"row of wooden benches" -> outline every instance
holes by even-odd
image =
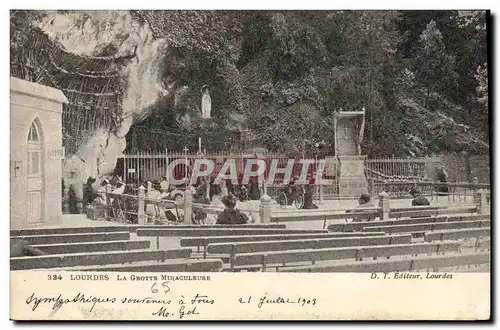
[[[456,242],[411,243],[411,234],[386,236],[339,237],[292,240],[271,240],[256,242],[238,242],[238,237],[232,238],[237,242],[216,243],[208,245],[207,250],[212,256],[203,260],[187,260],[191,257],[192,249],[181,249],[165,251],[161,250],[134,250],[131,246],[129,251],[110,251],[71,253],[66,250],[62,253],[31,257],[11,258],[11,269],[60,268],[72,267],[71,270],[142,271],[155,269],[159,271],[172,271],[176,270],[193,271],[218,271],[222,266],[222,260],[229,261],[229,270],[257,268],[264,270],[270,266],[307,262],[314,262],[351,259],[360,261],[364,258],[378,258],[398,256],[413,256],[433,253],[460,252],[460,244]],[[142,243],[133,243],[135,248],[144,248],[148,245],[149,241]],[[305,265],[294,270],[309,270],[310,266]],[[180,241],[185,244],[194,238],[186,238]],[[478,249],[489,249],[489,245],[483,244]],[[42,244],[36,248],[48,251]],[[133,263],[128,265],[117,265],[117,264]],[[154,261],[159,263],[150,263]]]
[[[297,214],[286,212],[277,212],[272,215],[269,222],[276,223],[314,221],[323,221],[323,227],[325,228],[328,221],[351,219],[353,214],[360,215],[380,217],[381,208],[376,207],[357,209],[350,213],[320,210],[308,210],[306,214]],[[397,220],[410,217],[440,217],[448,215],[452,216],[456,216],[460,214],[468,214],[472,216],[485,213],[483,212],[478,212],[478,207],[473,205],[468,206],[456,207],[450,208],[446,206],[415,206],[392,209],[383,217],[383,221],[387,221],[392,218]]]
[[[181,246],[195,246],[201,244],[206,244],[203,253],[204,258],[219,257],[228,262],[230,270],[258,265],[263,269],[271,265],[280,265],[287,263],[329,261],[341,259],[361,260],[368,257],[375,258],[407,255],[411,256],[429,253],[460,252],[460,243],[456,241],[423,242],[419,243],[412,242],[412,234],[386,235],[377,232],[378,236],[340,237],[335,234],[313,235],[308,236],[304,235],[299,239],[292,236],[286,238],[282,237],[256,236],[250,238],[230,237],[216,237],[200,239],[194,238],[181,238]],[[489,231],[482,232],[479,236],[475,232],[462,232],[461,238],[478,237],[489,237]],[[475,247],[476,251],[481,250],[489,250],[489,240],[478,241]],[[352,232],[353,236],[358,234]]]
[[[203,260],[192,260],[191,249],[176,249],[168,251],[158,251],[144,250],[150,247],[150,241],[129,241],[130,231],[121,232],[61,234],[59,229],[45,229],[37,232],[20,231],[13,239],[28,242],[30,248],[44,255],[11,259],[11,269],[70,267],[75,268],[81,267],[91,270],[113,270],[154,269],[159,270],[166,266],[171,272],[175,269],[194,271],[198,269],[217,271],[222,265],[222,260],[227,262],[230,270],[256,267],[265,270],[268,266],[309,262],[313,263],[345,259],[359,260],[369,257],[413,256],[427,253],[460,252],[460,244],[456,242],[447,242],[450,234],[456,239],[471,237],[490,237],[489,228],[449,230],[426,233],[427,243],[414,244],[410,234],[388,235],[384,232],[330,233],[324,230],[287,230],[281,227],[251,226],[233,228],[210,226],[195,227],[191,226],[136,229],[138,236],[181,237],[181,247],[203,247]],[[476,250],[489,249],[489,241],[477,241]],[[313,269],[319,271],[319,266],[301,265],[296,270],[309,271]],[[468,222],[463,219],[450,222],[447,218],[449,224]],[[445,242],[430,243],[438,239]],[[130,262],[134,264],[117,265]],[[323,267],[332,267],[331,263]],[[419,221],[429,221],[424,218]],[[295,268],[285,267],[286,270]],[[413,221],[418,219],[407,219]]]
[[[396,220],[377,221],[365,222],[353,222],[336,224],[332,224],[327,227],[328,230],[332,232],[344,232],[361,231],[367,227],[375,227],[399,225],[431,224],[445,223],[450,222],[465,222],[486,220],[490,220],[490,215],[466,215],[464,216],[452,216],[430,217],[412,218]]]

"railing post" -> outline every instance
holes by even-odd
[[[323,205],[324,199],[324,187],[321,183],[319,186],[319,205]]]
[[[270,223],[271,217],[271,207],[272,209],[271,201],[271,197],[266,194],[263,194],[260,199],[259,212],[260,222],[263,223]]]
[[[487,214],[488,212],[488,206],[486,198],[486,192],[483,188],[478,191],[474,192],[474,202],[477,207],[477,213],[480,214]]]
[[[210,202],[210,181],[207,176],[206,185],[206,197]]]
[[[147,191],[149,194],[152,190],[152,183],[153,182],[149,181],[147,183]],[[140,187],[143,188],[142,184]]]
[[[184,199],[184,218],[183,223],[187,224],[191,224],[192,222],[192,216],[193,200],[192,193],[190,189],[186,189]]]
[[[141,185],[139,188],[138,195],[138,224],[145,224],[146,222],[145,209],[145,199],[146,195],[144,186]],[[149,182],[148,185],[149,187]]]
[[[390,201],[389,196],[386,192],[382,191],[379,195],[379,200],[380,216],[379,214],[380,220],[389,220],[390,205]]]
[[[109,194],[112,192],[112,188],[111,184],[108,183],[106,186],[106,204],[105,213],[105,217],[107,221],[110,221],[110,213],[112,212],[111,205],[111,198]]]

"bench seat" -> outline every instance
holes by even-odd
[[[155,260],[163,261],[169,259],[189,258],[191,253],[191,249],[178,249],[176,250],[142,250],[120,251],[111,251],[87,253],[60,254],[56,255],[32,256],[10,258],[10,264],[11,270],[30,269],[49,268],[94,265],[102,265],[122,263],[129,263],[148,260],[148,261]]]
[[[426,232],[424,236],[424,241],[429,242],[439,240],[457,240],[462,239],[473,238],[477,239],[483,237],[490,237],[491,233],[491,227],[485,227],[483,228],[462,229],[452,230],[444,230],[440,231]]]
[[[195,259],[170,259],[162,262],[154,261],[141,261],[130,264],[111,264],[99,266],[94,265],[90,266],[81,266],[60,268],[57,270],[74,271],[95,271],[118,272],[218,272],[222,270],[223,262],[219,259],[205,259],[201,260]],[[43,269],[47,271],[51,269]]]
[[[65,243],[88,242],[113,241],[126,240],[130,240],[130,234],[127,230],[126,232],[104,232],[88,233],[66,234],[33,235],[25,236],[19,236],[13,237],[10,239],[24,241],[28,244],[33,245],[54,244]]]
[[[428,254],[450,252],[458,252],[461,245],[457,242],[443,242],[441,243],[400,244],[389,245],[369,246],[343,247],[339,248],[315,249],[289,250],[287,251],[265,251],[254,253],[245,253],[235,255],[232,261],[232,267],[245,266],[260,265],[264,268],[271,265],[280,265],[286,263],[309,262],[344,259],[351,259],[360,260],[364,258],[376,258],[389,257],[399,255],[411,255]]]
[[[482,265],[490,263],[490,253],[466,253],[454,255],[436,256],[421,256],[409,259],[397,260],[357,261],[353,261],[341,263],[303,266],[282,268],[279,272],[328,272],[332,273],[336,272],[349,273],[347,272],[358,273],[387,272],[385,273],[411,271],[417,271],[438,270],[443,268],[447,268],[468,265]]]
[[[39,245],[31,245],[31,247],[38,249],[46,254],[60,254],[77,253],[88,252],[111,251],[116,251],[120,250],[124,251],[129,250],[146,249],[150,248],[151,242],[146,240],[139,241],[127,240],[123,240],[121,241],[90,242],[76,243],[45,244]]]
[[[315,249],[354,246],[380,245],[397,244],[406,244],[411,243],[411,235],[407,234],[402,235],[384,236],[360,237],[349,237],[337,238],[315,239],[291,240],[251,242],[237,243],[219,243],[209,244],[207,248],[208,253],[233,254],[269,251],[298,250],[299,249]]]

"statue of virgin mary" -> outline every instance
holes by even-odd
[[[208,85],[204,85],[201,89],[203,93],[202,98],[202,103],[201,107],[202,115],[203,119],[207,119],[210,118],[211,114],[211,99],[208,88]]]

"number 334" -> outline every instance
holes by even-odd
[[[48,280],[62,280],[62,275],[48,275]]]

